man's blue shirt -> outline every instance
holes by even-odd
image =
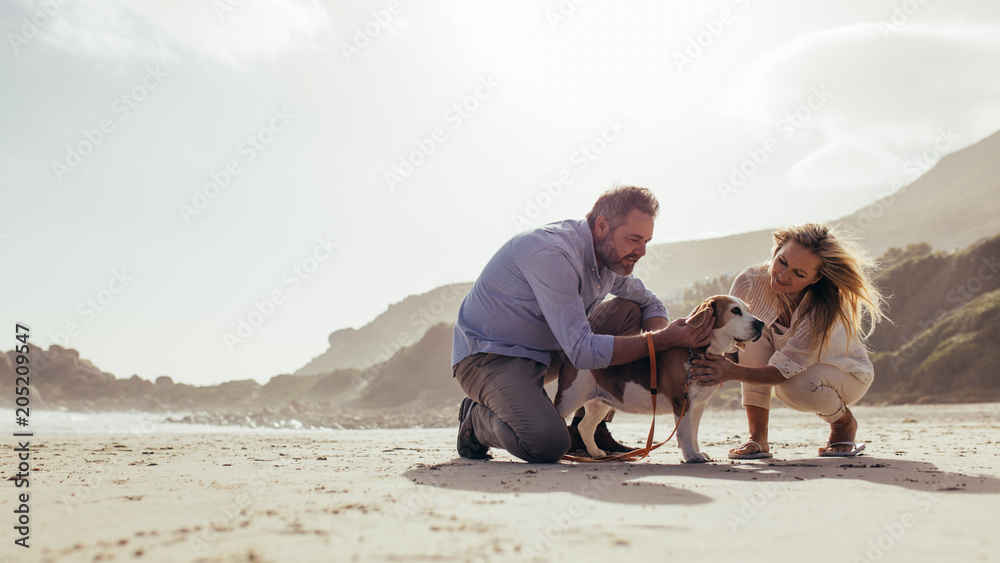
[[[609,294],[637,302],[641,308],[643,322],[652,317],[669,317],[663,303],[635,277],[618,275],[606,267],[598,267],[591,229],[586,221],[568,220],[550,224],[516,235],[497,252],[486,266],[462,304],[454,332],[452,366],[471,354],[488,353],[529,358],[549,366],[553,351],[564,350],[569,360],[579,369],[606,368],[612,359],[614,336],[593,334],[586,315]]]

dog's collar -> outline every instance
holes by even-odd
[[[689,356],[688,362],[695,359],[706,359],[707,348],[707,347],[696,348],[688,348]]]

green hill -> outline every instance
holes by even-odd
[[[881,287],[892,295],[889,301],[889,313],[895,324],[881,324],[869,340],[877,377],[868,398],[901,401],[1000,400],[1000,242],[1000,235],[960,252],[950,253],[940,252],[904,259],[883,272],[878,280]]]

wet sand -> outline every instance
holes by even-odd
[[[8,515],[0,558],[16,561],[581,561],[694,559],[712,561],[999,561],[996,527],[1000,515],[1000,404],[857,407],[866,453],[854,459],[817,458],[828,431],[817,417],[778,408],[771,413],[772,460],[730,462],[725,449],[737,443],[745,428],[742,411],[707,411],[701,427],[702,448],[719,461],[698,465],[682,464],[674,443],[638,463],[528,465],[498,450],[492,461],[466,461],[455,454],[455,428],[374,430],[223,432],[202,435],[123,433],[86,436],[38,433],[32,440],[30,488],[14,488],[15,456],[11,448],[1,470],[9,485],[0,497],[0,513]],[[30,492],[30,550],[13,545],[17,493]],[[617,438],[635,445],[644,439],[649,421],[621,414],[611,426]],[[673,424],[665,417],[658,422],[658,435],[666,436]]]

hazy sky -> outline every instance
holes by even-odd
[[[871,202],[892,186],[910,182],[939,158],[1000,129],[1000,6],[994,1],[872,1],[572,2],[350,2],[234,0],[80,0],[66,1],[10,0],[0,7],[0,250],[0,318],[8,334],[0,349],[12,349],[15,321],[30,324],[36,345],[64,342],[107,372],[206,384],[292,372],[326,349],[330,331],[366,324],[392,303],[450,282],[471,281],[502,242],[525,227],[584,215],[600,192],[618,181],[652,188],[662,204],[653,242],[691,239],[841,216]],[[237,343],[240,320],[260,324]]]

